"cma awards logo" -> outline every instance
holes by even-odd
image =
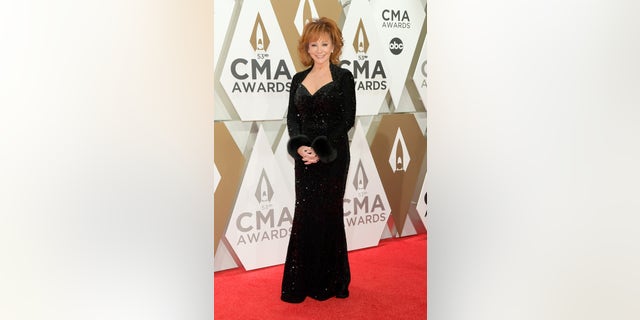
[[[370,44],[367,32],[361,19],[360,18],[352,43],[357,59],[353,61],[343,60],[341,61],[340,66],[351,70],[356,80],[356,90],[387,90],[386,74],[383,66],[380,60],[370,61],[368,54]]]
[[[380,13],[383,21],[382,26],[384,28],[403,28],[407,29],[411,27],[411,23],[409,15],[407,10],[399,10],[385,9]]]
[[[411,27],[411,24],[408,12],[405,10],[394,10],[386,9],[381,11],[381,16],[383,21],[382,26],[383,28],[398,29],[407,29]],[[399,37],[394,37],[389,44],[389,49],[391,53],[395,55],[399,55],[403,51],[404,47],[403,41]]]
[[[236,245],[243,245],[270,240],[280,239],[289,236],[292,220],[292,216],[289,208],[285,206],[276,211],[277,208],[273,205],[272,200],[274,196],[274,190],[264,169],[263,169],[259,179],[258,185],[255,191],[255,198],[258,204],[254,212],[242,212],[236,219],[235,224],[238,230],[242,233],[237,240]]]
[[[268,50],[271,42],[267,31],[259,12],[254,22],[251,35],[248,40],[255,55],[252,59],[238,58],[234,59],[230,65],[230,73],[237,81],[233,85],[231,93],[258,93],[281,92],[289,91],[291,75],[291,73],[284,59],[274,60],[271,56]],[[287,80],[286,84],[277,80]]]
[[[400,128],[398,128],[397,131],[389,158],[389,163],[394,173],[402,172],[406,172],[411,159],[402,132]]]
[[[345,224],[349,227],[365,224],[376,223],[387,220],[387,213],[384,203],[380,194],[375,194],[375,197],[370,197],[367,191],[367,187],[369,183],[368,178],[361,160],[359,160],[354,178],[352,184],[356,191],[356,197],[349,199],[345,198],[343,201],[345,208],[344,212]]]

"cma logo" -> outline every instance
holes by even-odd
[[[359,160],[358,163],[353,181],[352,182],[353,185],[357,192],[359,196],[364,193],[366,188],[367,188],[368,182],[368,178],[363,166],[361,160]]]
[[[411,28],[411,24],[409,16],[407,10],[392,10],[386,9],[382,11],[381,16],[383,20],[382,25],[383,28],[406,29]]]
[[[288,236],[288,229],[285,224],[291,224],[292,218],[289,208],[285,206],[281,208],[280,213],[276,213],[277,208],[271,202],[273,198],[274,194],[273,188],[267,175],[263,168],[255,192],[255,197],[259,204],[259,208],[254,211],[249,211],[241,212],[237,217],[235,222],[237,230],[243,233],[254,232],[249,234],[240,235],[235,245],[254,243],[266,240],[276,239]],[[281,229],[272,229],[277,227]],[[270,229],[265,231],[264,229]]]
[[[382,11],[382,19],[385,21],[410,21],[408,13],[406,10],[401,11],[399,10],[392,10],[386,9]]]
[[[232,61],[230,65],[230,74],[237,80],[259,80],[278,80],[281,78],[292,79],[291,72],[284,59],[273,59],[267,51],[271,43],[271,41],[259,12],[256,17],[252,31],[249,37],[249,42],[256,54],[256,57],[251,59],[237,58]],[[258,86],[246,83],[242,85],[235,83],[232,92],[283,92],[287,90],[284,83],[275,83],[262,83]]]
[[[392,39],[389,44],[389,49],[392,54],[396,55],[400,54],[403,50],[404,46],[402,40],[396,37]]]
[[[393,172],[406,172],[411,159],[402,132],[400,128],[398,128],[394,141],[392,149],[389,156],[389,163]]]
[[[274,193],[272,186],[266,173],[264,169],[263,169],[259,179],[258,185],[255,192],[255,197],[259,204],[262,209],[268,209],[271,205],[271,201],[273,197]]]
[[[341,60],[339,66],[352,71],[353,76],[356,80],[356,90],[370,91],[387,89],[386,76],[382,61],[378,60],[369,60],[368,53],[370,46],[369,38],[363,22],[360,18],[354,35],[352,46],[356,54],[356,59],[352,60]]]

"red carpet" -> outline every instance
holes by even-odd
[[[321,302],[308,298],[300,304],[288,304],[279,299],[283,265],[249,271],[245,271],[240,268],[214,273],[214,319],[219,320],[230,320],[307,319],[318,320],[329,319],[333,320],[380,319],[407,320],[426,319],[426,270],[427,238],[426,233],[408,237],[382,240],[379,246],[350,252],[349,256],[352,278],[350,288],[350,297],[346,299],[338,299],[334,298]]]

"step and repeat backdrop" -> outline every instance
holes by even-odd
[[[345,44],[340,65],[354,73],[357,100],[356,125],[350,132],[351,146],[351,160],[344,202],[344,218],[349,250],[378,246],[380,239],[426,233],[426,195],[425,186],[427,167],[426,91],[427,87],[426,60],[426,0],[353,0],[349,1],[277,0],[215,0],[214,5],[215,123],[214,128],[214,211],[215,271],[239,267],[249,270],[283,263],[294,213],[293,161],[286,151],[288,136],[285,120],[291,77],[305,68],[298,61],[297,42],[306,21],[323,16],[334,19],[342,29]]]

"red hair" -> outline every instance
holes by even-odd
[[[309,43],[317,40],[324,34],[328,35],[334,47],[334,49],[330,57],[331,63],[338,64],[343,45],[342,33],[335,22],[331,19],[324,17],[317,19],[315,19],[307,23],[304,27],[302,35],[299,40],[298,47],[298,51],[301,63],[305,66],[309,66],[314,62],[308,52]]]

